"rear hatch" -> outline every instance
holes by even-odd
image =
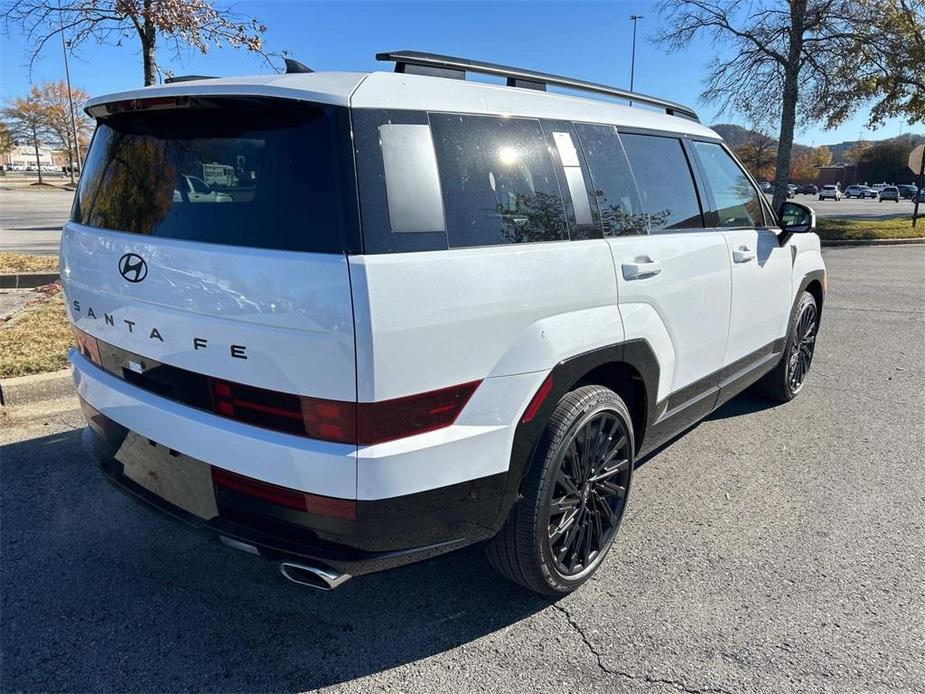
[[[98,123],[69,222],[62,237],[61,268],[69,315],[78,329],[98,339],[112,373],[160,395],[217,412],[215,398],[243,401],[234,418],[282,430],[287,419],[296,430],[301,424],[288,406],[300,397],[356,402],[355,352],[347,253],[358,251],[355,186],[346,107],[299,101],[245,96],[174,96],[112,103],[97,109]],[[185,392],[198,379],[212,391]]]

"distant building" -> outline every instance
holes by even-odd
[[[837,164],[833,165],[817,167],[817,175],[816,184],[820,187],[824,185],[838,184],[843,188],[856,183],[856,169],[855,165]]]
[[[19,145],[13,147],[9,153],[2,156],[2,163],[7,166],[19,166],[36,168],[36,157],[34,147],[26,145]],[[42,166],[59,168],[66,163],[66,158],[48,147],[39,147],[39,160]]]

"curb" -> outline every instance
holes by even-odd
[[[61,278],[59,272],[24,272],[22,273],[0,274],[0,289],[14,289],[33,288],[52,283]]]
[[[925,244],[925,237],[920,237],[916,238],[880,239],[844,239],[820,240],[821,246],[825,247],[852,246],[882,246],[905,245],[912,245]]]
[[[74,395],[74,384],[70,368],[62,370],[40,374],[9,378],[0,380],[0,406],[13,406],[24,405]]]

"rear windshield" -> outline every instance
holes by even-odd
[[[193,102],[190,107],[120,113],[100,120],[86,162],[74,208],[73,221],[94,227],[167,238],[285,250],[337,253],[360,251],[348,114],[345,108],[280,100],[252,99],[212,99]]]

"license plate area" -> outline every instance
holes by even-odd
[[[149,440],[130,431],[114,458],[123,465],[123,475],[164,500],[204,520],[210,520],[218,515],[210,469],[209,465]]]

